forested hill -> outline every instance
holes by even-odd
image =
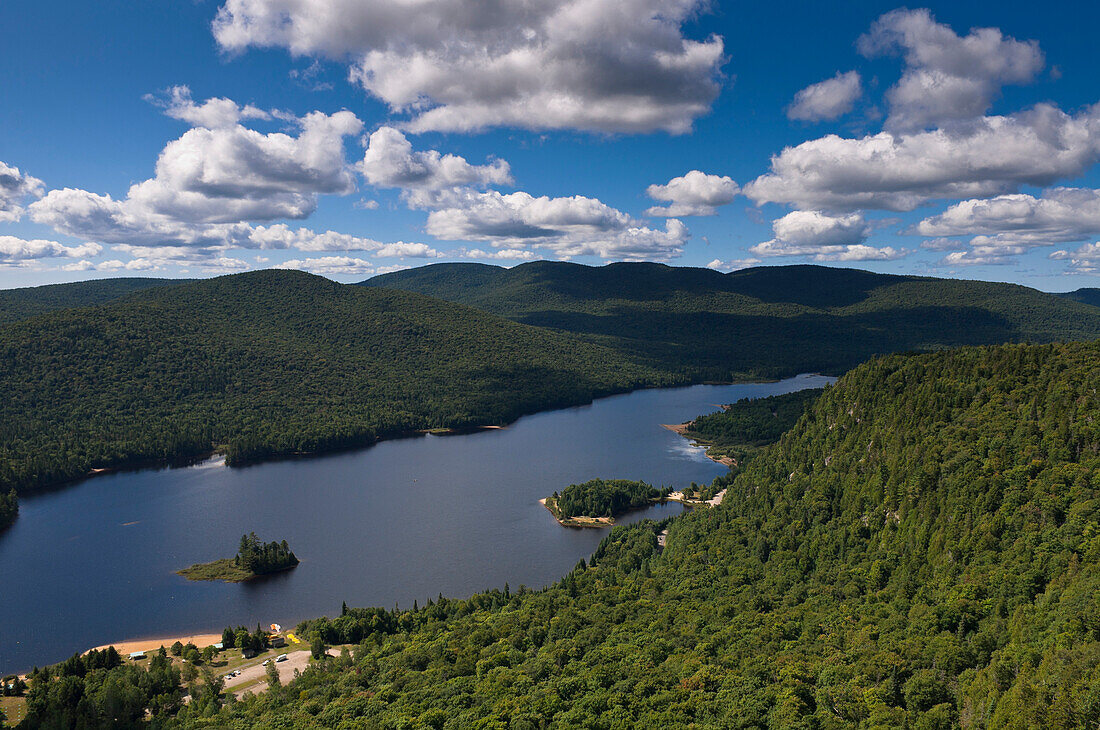
[[[225,708],[219,716],[200,718],[196,708],[188,724],[207,727],[372,727],[953,728],[1093,728],[1100,720],[1100,344],[1006,346],[874,359],[827,389],[795,427],[734,479],[720,507],[690,512],[672,523],[662,552],[652,523],[614,530],[592,558],[547,590],[490,593],[395,614],[381,609],[359,610],[300,626],[300,635],[360,644],[353,656],[313,667],[288,686]]]
[[[1100,307],[1100,288],[1081,288],[1070,292],[1062,293],[1056,295],[1064,298],[1090,305]]]
[[[0,325],[24,319],[58,309],[98,305],[119,299],[134,292],[156,287],[182,283],[187,280],[147,278],[115,278],[5,290],[0,290]]]
[[[208,452],[214,447],[226,449],[231,461],[371,443],[375,438],[420,429],[506,423],[527,412],[587,402],[596,396],[639,386],[667,384],[673,380],[572,336],[522,325],[467,307],[406,292],[346,286],[297,271],[261,271],[148,290],[102,306],[59,310],[0,327],[0,486],[23,488],[86,474],[90,469]]]
[[[517,321],[570,331],[611,346],[633,358],[694,379],[726,380],[741,377],[774,377],[804,372],[840,373],[878,353],[1017,341],[1046,342],[1100,338],[1100,309],[1018,285],[878,274],[859,270],[804,265],[753,268],[727,274],[705,269],[674,267],[650,263],[624,263],[595,267],[559,262],[532,262],[509,269],[479,264],[438,264],[379,276],[362,283],[368,286],[398,288],[471,305]]]

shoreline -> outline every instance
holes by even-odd
[[[100,645],[79,653],[83,655],[91,651],[101,651],[113,646],[119,653],[124,655],[139,651],[154,651],[163,646],[167,649],[177,641],[183,644],[192,643],[200,648],[221,642],[223,636],[219,633],[198,633],[189,635],[139,639],[132,639]]]
[[[582,516],[567,518],[564,521],[557,516],[547,503],[548,498],[537,500],[554,518],[562,527],[593,528],[607,528],[615,526],[615,521],[613,517],[592,517]]]
[[[692,444],[700,448],[704,449],[704,455],[711,460],[728,467],[732,467],[736,465],[736,461],[729,457],[718,457],[712,456],[709,452],[709,448],[712,444],[704,440],[693,437],[688,435],[690,427],[695,421],[690,421],[680,424],[659,424],[663,427],[692,442]],[[727,406],[721,406],[724,410]]]
[[[224,466],[225,448],[213,448],[205,452],[152,460],[146,459],[91,469],[83,475],[63,479],[22,492],[20,496],[69,488],[96,476],[148,469],[184,468],[220,457]],[[584,407],[599,400],[647,390],[670,390],[695,387],[700,385],[717,386],[768,384],[815,373],[799,373],[779,379],[750,379],[719,382],[687,382],[675,385],[655,386],[642,386],[600,394],[582,403],[552,406],[523,413],[504,425],[489,425],[445,429],[448,435],[503,429],[526,416]],[[274,462],[286,459],[310,458],[363,449],[380,442],[420,436],[434,432],[431,430],[417,430],[378,437],[367,443],[294,454],[274,454],[239,464],[243,466]],[[193,634],[186,636],[126,640],[93,647],[101,650],[113,645],[121,653],[143,650],[147,651],[170,645],[178,640],[183,643],[192,642],[201,647],[200,641],[220,642],[220,634]],[[588,518],[588,524],[563,522],[550,512],[562,527],[589,528],[609,528],[615,525],[615,518]],[[659,424],[681,436],[691,422],[683,424]],[[680,499],[670,499],[690,508],[701,504]],[[714,459],[708,455],[715,462],[726,464],[722,459]],[[539,499],[539,503],[545,507],[546,499]]]
[[[316,451],[271,454],[251,459],[246,459],[229,466],[242,467],[290,459],[304,459],[367,448],[381,442],[428,435],[459,435],[506,428],[523,417],[590,405],[597,400],[648,390],[663,390],[700,386],[761,385],[804,376],[822,375],[820,373],[796,373],[785,377],[738,379],[726,381],[690,381],[678,384],[660,385],[642,385],[597,394],[583,403],[553,406],[520,413],[512,420],[502,425],[493,424],[436,429],[412,429],[375,437],[369,441],[320,449]],[[150,469],[186,467],[214,458],[227,456],[224,445],[197,453],[176,455],[167,458],[137,459],[100,467],[91,467],[83,474],[59,478],[36,486],[20,490],[20,496],[66,488],[94,477],[122,472]]]

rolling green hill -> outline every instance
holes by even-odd
[[[596,396],[640,386],[671,383],[672,378],[626,361],[614,352],[571,336],[511,322],[475,309],[406,292],[346,286],[300,272],[264,271],[151,289],[102,306],[60,310],[0,327],[0,485],[25,488],[86,474],[92,469],[227,450],[229,462],[357,445],[417,429],[503,424],[532,411],[587,402]]]
[[[520,322],[569,331],[616,348],[628,356],[692,379],[730,380],[745,377],[776,377],[811,371],[838,374],[878,353],[1017,341],[1043,342],[1100,338],[1100,310],[1019,285],[876,274],[858,270],[813,266],[759,267],[726,274],[704,269],[681,268],[649,263],[626,263],[595,267],[559,262],[534,262],[507,269],[477,264],[438,264],[379,276],[362,283],[368,286],[404,289],[474,306]]]
[[[5,324],[59,309],[98,305],[119,299],[135,292],[157,287],[182,283],[187,280],[145,278],[115,278],[64,284],[60,284],[5,290],[0,290],[0,325]]]
[[[729,488],[720,507],[694,510],[668,523],[616,527],[588,561],[545,590],[492,591],[459,601],[442,599],[417,610],[347,609],[340,617],[303,622],[296,632],[308,640],[356,644],[355,652],[314,665],[286,686],[222,707],[216,692],[197,690],[177,718],[186,727],[288,727],[901,728],[1093,728],[1100,720],[1100,344],[1014,345],[878,358],[851,371],[813,403],[794,428],[723,484]],[[92,670],[81,680],[37,679],[28,704],[37,719],[119,711],[95,690],[107,684],[105,670]],[[120,667],[112,680],[140,700],[144,683]],[[667,527],[666,547],[660,551],[656,535]],[[82,686],[91,694],[78,706]]]
[[[1094,306],[1100,307],[1100,288],[1082,288],[1069,292],[1056,294],[1059,296],[1071,300]]]

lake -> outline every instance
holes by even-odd
[[[526,416],[507,428],[462,435],[420,437],[388,441],[361,450],[229,469],[217,458],[191,466],[114,473],[22,498],[19,519],[0,539],[0,674],[53,662],[93,646],[125,639],[219,631],[226,625],[294,624],[303,618],[339,614],[342,600],[353,606],[407,606],[438,596],[464,597],[483,589],[524,584],[535,589],[555,581],[593,551],[607,530],[562,528],[537,501],[573,483],[596,477],[642,479],[658,487],[708,483],[726,469],[659,424],[683,422],[744,397],[759,397],[824,385],[833,378],[805,375],[773,383],[689,387],[641,391],[600,399],[589,405]],[[263,540],[287,540],[302,562],[295,570],[245,584],[189,582],[173,572],[190,564],[235,555],[241,534],[253,531]],[[676,515],[683,507],[673,502],[630,514],[619,522]]]

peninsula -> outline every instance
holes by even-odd
[[[580,527],[606,527],[614,524],[614,517],[632,509],[636,509],[667,497],[671,490],[659,490],[646,482],[616,479],[594,479],[583,483],[570,485],[560,492],[540,501],[563,526]]]

